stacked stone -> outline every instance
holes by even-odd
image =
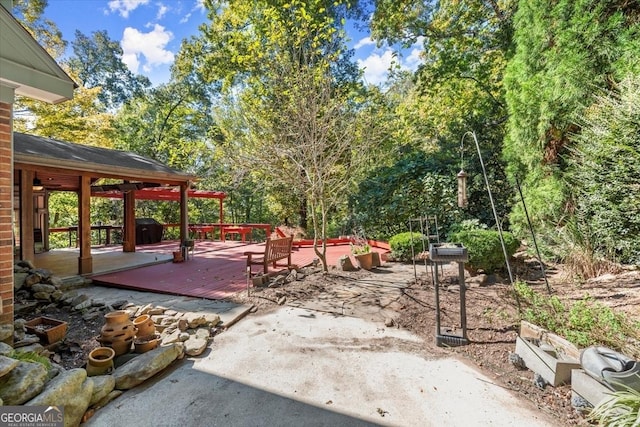
[[[113,310],[126,310],[132,318],[147,314],[152,318],[162,341],[160,346],[143,354],[129,353],[115,358],[115,369],[109,375],[89,376],[84,368],[66,369],[52,361],[49,366],[20,355],[33,354],[56,360],[54,354],[41,345],[38,337],[26,333],[25,319],[16,319],[6,338],[13,332],[14,346],[0,342],[0,405],[65,405],[65,425],[78,425],[90,418],[96,410],[104,406],[127,390],[138,386],[184,356],[198,356],[203,353],[217,331],[221,319],[217,314],[209,313],[180,312],[164,307],[150,305],[140,306],[123,301],[115,301],[111,304],[96,303],[88,296],[80,293],[80,289],[91,281],[80,277],[64,281],[51,275],[48,271],[34,268],[30,263],[21,261],[14,266],[16,301],[29,301],[36,300],[35,305],[54,304],[72,311],[81,311],[85,319],[95,318]],[[22,310],[30,308],[22,306]]]
[[[53,362],[50,370],[40,363],[24,361],[12,358],[18,352],[27,352],[39,354],[46,357],[52,354],[34,340],[30,340],[27,333],[23,339],[25,345],[15,348],[0,342],[0,405],[65,405],[65,423],[71,422],[67,425],[77,425],[90,417],[98,409],[104,406],[127,390],[136,387],[186,355],[191,356],[198,356],[204,352],[216,331],[221,318],[216,314],[208,313],[180,312],[163,307],[155,307],[151,305],[140,306],[120,301],[106,307],[100,303],[94,306],[88,298],[89,304],[83,310],[90,313],[92,309],[100,312],[114,308],[127,311],[132,318],[146,313],[151,316],[162,339],[161,345],[157,348],[142,354],[130,353],[118,357],[115,361],[116,368],[111,374],[91,377],[87,376],[86,370],[81,368],[66,370]],[[24,333],[24,320],[17,320],[14,326],[19,336]],[[78,299],[72,295],[65,295],[60,301]]]
[[[75,276],[67,280],[63,280],[59,277],[53,276],[49,270],[35,268],[31,262],[27,261],[18,261],[14,266],[14,293],[16,301],[35,301],[35,304],[46,302],[59,302],[63,298],[64,294],[68,290],[85,286],[91,282],[90,280],[79,276]]]

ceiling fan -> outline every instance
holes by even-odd
[[[44,182],[39,178],[38,177],[37,172],[35,172],[33,181],[32,186],[33,191],[42,191],[46,188],[47,189],[52,188],[56,188],[62,186],[59,184],[57,184],[50,182],[54,179],[50,177]]]

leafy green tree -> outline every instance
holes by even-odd
[[[380,0],[375,2],[372,24],[372,34],[379,40],[408,46],[419,40],[423,40],[424,60],[415,75],[415,85],[396,104],[395,111],[398,123],[402,123],[403,135],[413,134],[411,148],[424,151],[427,155],[431,170],[423,172],[439,175],[444,182],[450,177],[447,192],[455,185],[455,176],[460,169],[462,153],[464,158],[464,168],[469,175],[468,187],[470,204],[467,210],[450,215],[448,199],[439,206],[430,204],[422,207],[422,212],[438,210],[444,224],[460,219],[461,215],[479,219],[488,224],[494,224],[479,158],[472,139],[468,138],[461,144],[464,135],[469,131],[476,131],[479,140],[481,152],[497,207],[499,219],[503,221],[511,208],[514,191],[505,178],[502,150],[507,113],[502,80],[507,62],[512,52],[512,19],[515,8],[515,1],[498,2],[418,1],[411,0],[397,1]],[[400,214],[404,219],[417,213],[416,208]]]
[[[133,74],[122,61],[123,51],[118,41],[111,40],[105,30],[93,32],[91,38],[76,29],[75,39],[72,43],[74,55],[69,61],[69,66],[83,86],[87,88],[101,87],[102,89],[97,98],[110,110],[119,107],[126,101],[142,93],[151,83],[147,77]]]
[[[308,213],[313,225],[315,238],[326,238],[329,212],[345,200],[351,178],[357,174],[358,156],[369,154],[364,146],[366,126],[356,107],[362,94],[357,85],[358,72],[344,44],[343,23],[350,6],[348,2],[312,1],[289,1],[267,2],[232,1],[226,2],[205,1],[211,23],[201,28],[201,36],[190,41],[183,51],[184,59],[179,58],[179,64],[194,64],[198,74],[204,81],[221,84],[228,101],[219,111],[228,155],[238,165],[250,170],[255,180],[264,179],[272,189],[285,187],[289,189],[287,197],[292,195],[299,201],[301,224]],[[316,252],[327,269],[323,247]]]
[[[14,5],[12,13],[23,25],[46,51],[55,59],[59,59],[64,55],[67,44],[62,37],[62,33],[54,22],[42,17],[48,4],[48,0],[14,0]]]

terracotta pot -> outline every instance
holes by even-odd
[[[160,335],[155,334],[148,336],[142,336],[134,340],[134,348],[136,353],[144,353],[151,350],[155,349],[159,345],[160,341]]]
[[[133,323],[137,330],[136,336],[141,337],[151,336],[155,334],[156,330],[155,325],[153,321],[150,316],[145,314],[138,317],[134,319]]]
[[[130,351],[133,338],[136,333],[136,329],[129,315],[126,311],[115,311],[105,314],[106,323],[101,329],[101,334],[98,340],[103,346],[114,348],[117,357]]]
[[[119,310],[117,311],[110,312],[106,314],[105,315],[106,323],[109,324],[118,324],[126,322],[130,320],[128,312],[123,310]]]
[[[371,251],[367,253],[355,255],[355,257],[359,264],[361,268],[365,269],[366,270],[371,270],[373,266],[373,255]]]
[[[115,357],[125,354],[129,353],[131,350],[133,339],[133,336],[129,338],[124,340],[119,340],[110,342],[106,341],[98,341],[104,346],[112,348],[115,352]]]
[[[115,356],[115,352],[112,348],[106,347],[98,347],[90,352],[88,358],[86,369],[88,376],[95,376],[109,374],[113,370],[114,364],[113,359]]]

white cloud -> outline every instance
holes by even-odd
[[[165,5],[161,3],[158,3],[158,11],[156,15],[156,19],[159,20],[167,13],[168,9],[169,8]]]
[[[187,14],[182,17],[179,21],[180,24],[183,24],[189,21],[189,20],[195,11],[195,13],[200,13],[202,14],[206,12],[206,9],[204,5],[204,0],[197,0],[195,5]]]
[[[367,46],[375,46],[376,43],[369,37],[365,37],[360,40],[354,45],[353,49],[358,49]]]
[[[411,46],[409,55],[402,60],[402,66],[412,71],[416,71],[418,67],[423,61],[422,55],[424,51],[424,37],[419,37],[417,41]]]
[[[388,70],[395,58],[391,49],[387,49],[380,54],[375,52],[371,53],[368,57],[362,60],[357,60],[359,67],[364,70],[364,79],[369,84],[377,85],[383,83],[387,77]]]
[[[358,65],[364,72],[364,80],[369,84],[379,85],[384,83],[387,79],[390,67],[399,65],[401,69],[415,71],[423,61],[422,55],[423,51],[423,38],[419,38],[409,49],[402,50],[396,55],[391,47],[368,49],[366,48],[376,44],[368,36],[357,42],[353,49],[360,49],[360,56],[364,58],[357,60]]]
[[[125,28],[121,42],[123,53],[123,61],[133,73],[137,73],[141,64],[145,72],[149,72],[155,67],[160,65],[173,63],[174,58],[174,54],[170,51],[166,49],[167,44],[173,39],[173,33],[167,30],[159,24],[155,24],[152,31],[147,33],[143,33],[136,29],[129,27]]]
[[[142,5],[148,4],[150,0],[112,0],[108,2],[109,9],[113,12],[117,12],[124,18],[128,18],[130,12]]]

